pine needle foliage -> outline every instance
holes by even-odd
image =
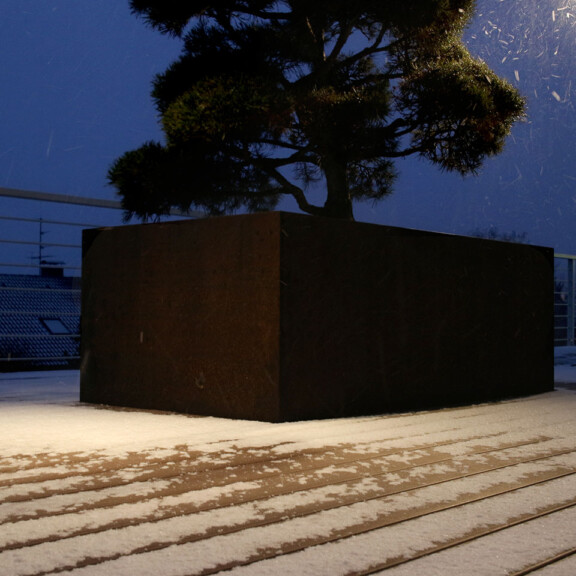
[[[417,154],[446,170],[467,174],[476,172],[487,157],[500,153],[513,123],[524,115],[524,101],[517,91],[465,48],[461,36],[474,11],[475,0],[357,0],[350,2],[335,0],[219,0],[215,1],[131,0],[131,10],[160,32],[181,40],[182,55],[154,80],[153,95],[166,142],[149,142],[115,160],[107,176],[121,197],[127,217],[151,218],[167,213],[172,207],[201,209],[211,214],[272,209],[283,195],[292,195],[304,213],[352,219],[354,200],[377,201],[393,191],[396,158]],[[321,204],[311,203],[308,193],[313,183],[322,183],[327,196]]]

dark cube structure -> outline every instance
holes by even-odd
[[[364,415],[484,402],[545,392],[553,389],[553,253],[552,249],[279,212],[91,230],[84,231],[81,392],[82,402],[273,422]]]

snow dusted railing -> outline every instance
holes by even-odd
[[[576,342],[575,337],[575,306],[576,268],[575,264],[576,256],[563,254],[555,254],[554,285],[554,346],[574,346]]]

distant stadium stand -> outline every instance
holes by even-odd
[[[64,277],[57,268],[43,269],[41,275],[24,275],[0,274],[0,372],[78,367],[80,358],[80,308],[81,282],[79,277]]]

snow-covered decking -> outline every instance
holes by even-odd
[[[421,413],[282,424],[273,424],[96,407],[78,404],[78,372],[0,374],[0,575],[7,576],[39,575],[72,572],[76,576],[166,576],[229,573],[235,575],[357,575],[361,574],[467,576],[537,573],[541,576],[576,575],[576,391],[569,389],[576,379],[571,355],[558,357],[557,391],[513,401]]]

